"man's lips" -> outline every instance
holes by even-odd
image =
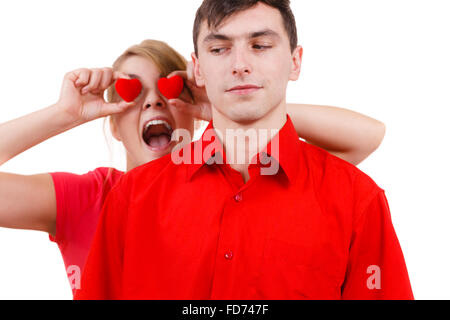
[[[239,94],[239,95],[252,93],[262,88],[260,86],[252,85],[242,85],[240,86],[236,86],[226,91],[226,92],[235,94]]]

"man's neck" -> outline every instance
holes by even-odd
[[[223,145],[224,150],[226,154],[227,163],[236,171],[240,172],[245,182],[249,181],[249,176],[248,169],[250,162],[255,155],[262,151],[285,124],[287,120],[286,103],[283,102],[262,118],[252,122],[242,123],[230,120],[213,108],[213,120],[214,128],[218,135]]]

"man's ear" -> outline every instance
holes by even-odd
[[[205,86],[205,82],[202,74],[200,68],[199,61],[194,51],[191,55],[192,60],[193,64],[193,70],[196,83],[197,86],[199,87],[203,87]]]
[[[117,141],[122,141],[116,125],[115,120],[113,116],[111,116],[109,117],[110,125],[110,129],[113,136]]]
[[[291,70],[289,80],[295,81],[298,80],[300,74],[301,68],[302,57],[303,53],[303,49],[301,46],[297,46],[292,55],[292,59]]]

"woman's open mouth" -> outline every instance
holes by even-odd
[[[149,146],[151,150],[156,151],[161,151],[167,149],[171,143],[171,139],[173,130],[171,125],[167,121],[160,119],[152,120],[148,122],[144,125],[143,132],[142,136],[145,143]]]

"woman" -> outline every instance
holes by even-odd
[[[183,57],[165,43],[153,40],[145,40],[141,44],[130,47],[113,63],[113,68],[93,69],[80,69],[67,73],[63,81],[60,98],[54,105],[0,125],[0,135],[9,137],[0,141],[0,165],[24,151],[49,138],[92,120],[108,116],[112,135],[125,146],[127,171],[170,153],[176,143],[169,140],[172,132],[179,128],[187,129],[193,136],[196,119],[209,121],[211,116],[210,106],[204,89],[196,87],[191,68]],[[61,172],[27,175],[0,173],[0,227],[37,230],[49,233],[51,240],[57,243],[61,251],[72,288],[77,288],[97,224],[102,205],[109,191],[125,172],[110,168],[98,168],[83,175]],[[378,121],[348,110],[329,107],[289,104],[288,112],[300,137],[356,165],[373,152],[380,144],[384,136],[384,125]],[[185,80],[186,88],[178,99],[168,101],[158,90],[157,83],[160,77],[181,75]],[[130,103],[123,102],[115,91],[113,83],[119,78],[139,78],[143,88],[136,100]],[[107,100],[103,98],[107,89]]]

